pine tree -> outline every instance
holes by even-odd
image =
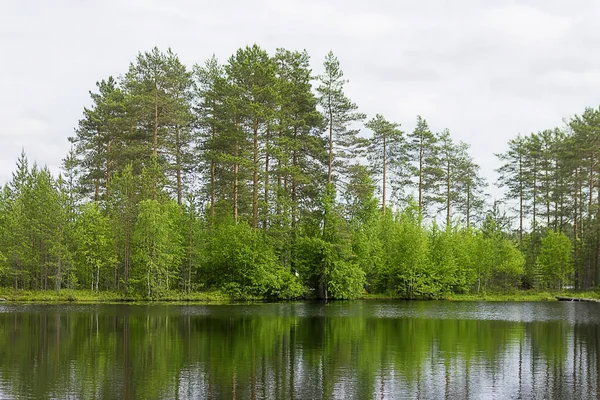
[[[203,190],[209,198],[209,212],[212,227],[214,221],[217,197],[222,199],[225,197],[224,176],[227,170],[223,164],[224,155],[231,151],[226,148],[229,143],[225,134],[227,123],[224,113],[225,97],[224,88],[226,84],[223,67],[219,65],[218,61],[214,55],[203,64],[194,66],[195,90],[195,99],[194,110],[196,114],[197,128],[197,147],[196,151],[200,156],[197,165],[198,170],[202,176],[206,176],[208,171],[209,177],[203,183]]]
[[[367,156],[376,176],[381,177],[382,192],[381,199],[382,212],[385,216],[387,206],[389,171],[395,171],[400,176],[404,177],[408,161],[406,151],[406,145],[403,133],[399,128],[400,124],[388,122],[382,115],[378,114],[364,125],[373,132],[372,136],[367,147]]]
[[[322,189],[325,178],[323,167],[326,163],[325,143],[320,134],[323,118],[317,110],[317,100],[312,91],[310,61],[308,53],[278,49],[273,59],[276,65],[276,87],[278,94],[274,122],[271,132],[271,185],[275,203],[270,206],[270,220],[269,233],[283,266],[287,268],[294,264],[293,252],[298,234],[299,223],[306,215],[315,211],[316,203]],[[265,190],[265,203],[270,202]]]
[[[274,117],[273,108],[276,101],[275,82],[275,64],[266,52],[257,45],[237,50],[235,55],[231,57],[225,68],[234,92],[236,108],[240,113],[241,118],[239,122],[243,131],[249,133],[251,157],[248,161],[251,166],[252,182],[252,206],[251,225],[256,228],[259,221],[259,193],[261,187],[268,192],[268,188],[270,145],[270,132]],[[264,165],[262,183],[260,178],[262,165]],[[264,164],[260,160],[264,158]]]
[[[527,153],[526,140],[520,135],[515,139],[511,139],[508,144],[510,149],[507,152],[496,155],[503,164],[497,171],[500,175],[498,182],[499,186],[507,188],[506,196],[510,199],[515,199],[517,202],[517,208],[519,223],[518,233],[519,237],[519,242],[522,242],[524,230],[524,221],[528,214],[529,186],[527,163]]]
[[[177,201],[181,203],[185,186],[184,173],[189,172],[192,116],[191,111],[192,75],[170,49],[165,53],[161,53],[156,47],[149,52],[138,54],[136,62],[131,64],[122,84],[127,94],[127,112],[134,124],[132,140],[137,139],[141,146],[138,151],[137,157],[142,161],[142,165],[148,165],[152,159],[163,167],[163,171],[170,177],[169,186],[175,194]]]
[[[431,132],[427,123],[421,116],[417,116],[417,123],[413,132],[408,135],[408,149],[410,157],[413,160],[412,173],[416,177],[417,205],[419,210],[423,215],[427,215],[427,211],[430,204],[436,201],[436,195],[440,180],[441,172],[437,160],[437,141],[435,135]]]
[[[358,108],[344,93],[344,86],[348,81],[344,79],[344,75],[339,62],[332,52],[328,52],[324,64],[325,71],[319,78],[319,85],[317,89],[319,96],[319,103],[323,111],[324,117],[327,123],[328,149],[328,159],[327,180],[328,184],[334,183],[337,178],[336,174],[343,173],[343,163],[354,158],[362,145],[362,141],[358,137],[358,129],[351,127],[354,123],[362,121],[366,115],[357,112]]]
[[[78,185],[83,194],[90,196],[96,201],[110,196],[110,185],[113,174],[124,167],[124,153],[129,151],[124,135],[125,125],[125,99],[124,95],[113,78],[109,78],[96,83],[98,93],[89,92],[93,103],[90,108],[84,108],[83,117],[80,121],[75,136],[68,138],[73,145],[73,152],[70,156],[70,161],[78,171],[79,180]]]
[[[484,211],[486,204],[486,195],[484,191],[487,184],[485,180],[480,173],[480,168],[466,152],[466,145],[462,144],[459,148],[459,156],[457,166],[457,185],[455,192],[457,195],[457,209],[464,217],[464,221],[468,229],[472,226],[472,222],[478,220],[481,222],[484,217]]]

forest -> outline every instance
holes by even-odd
[[[236,298],[293,299],[297,298],[350,299],[373,293],[402,298],[440,298],[449,294],[597,288],[600,277],[600,109],[588,108],[566,120],[564,126],[518,136],[507,131],[508,150],[497,156],[499,179],[495,184],[504,189],[505,198],[491,204],[486,193],[487,183],[469,152],[469,145],[455,140],[448,129],[432,133],[425,118],[416,115],[416,129],[404,133],[400,124],[381,115],[365,116],[345,92],[347,80],[336,56],[330,52],[325,58],[320,75],[313,73],[308,52],[277,49],[273,55],[256,45],[238,49],[224,64],[214,58],[187,68],[171,50],[140,52],[121,76],[99,80],[69,140],[71,145],[58,176],[28,160],[25,151],[18,157],[12,178],[0,191],[0,286],[17,290],[81,289],[119,293],[128,298],[161,299],[173,292],[190,293],[217,290]]]

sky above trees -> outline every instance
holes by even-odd
[[[201,63],[214,53],[222,62],[237,48],[257,42],[271,53],[278,47],[309,51],[314,73],[322,73],[322,61],[329,50],[334,50],[349,81],[345,90],[369,119],[380,113],[401,124],[402,131],[412,132],[417,114],[426,118],[433,132],[449,128],[456,139],[471,144],[471,153],[492,184],[497,178],[493,170],[500,165],[493,153],[504,152],[511,137],[561,125],[561,120],[600,102],[600,53],[596,52],[600,41],[600,4],[593,1],[424,1],[420,2],[308,1],[204,2],[182,1],[33,1],[7,0],[0,2],[0,45],[3,61],[0,65],[0,117],[4,124],[0,132],[0,182],[7,182],[22,146],[30,158],[56,172],[70,145],[68,140],[81,115],[81,105],[90,103],[88,92],[100,77],[121,74],[139,51],[171,47],[186,65]],[[499,189],[489,188],[494,197],[500,197]]]

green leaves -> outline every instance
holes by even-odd
[[[544,288],[556,290],[562,290],[564,286],[568,284],[574,271],[572,261],[573,245],[569,239],[564,233],[548,230],[546,234],[542,239],[539,254],[537,260],[541,269],[541,283]]]
[[[83,205],[80,210],[75,230],[77,251],[76,252],[76,258],[79,268],[77,269],[78,283],[84,288],[89,288],[94,291],[99,291],[102,283],[103,290],[111,287],[113,282],[110,282],[111,273],[115,269],[117,261],[113,239],[113,236],[109,218],[103,215],[97,203],[91,202]]]
[[[134,249],[133,257],[134,267],[132,273],[135,286],[137,290],[148,298],[158,298],[168,292],[176,281],[179,263],[182,256],[182,240],[177,230],[178,214],[180,210],[175,202],[167,202],[162,204],[157,200],[142,200],[138,206],[138,214],[133,237]]]
[[[485,183],[466,143],[456,142],[448,129],[434,134],[425,119],[418,116],[413,131],[405,135],[398,124],[379,114],[364,124],[371,134],[359,136],[360,123],[365,117],[346,93],[347,80],[337,59],[331,52],[326,56],[321,76],[314,77],[308,52],[277,49],[273,55],[257,45],[240,48],[221,66],[214,56],[191,72],[171,50],[140,52],[120,79],[99,80],[71,140],[73,147],[64,162],[65,176],[54,179],[46,168],[30,167],[24,154],[19,158],[13,178],[0,197],[0,281],[15,287],[42,288],[82,285],[96,290],[135,291],[144,297],[159,298],[171,290],[223,289],[235,296],[290,298],[306,295],[323,298],[354,298],[365,290],[388,291],[407,298],[438,297],[448,293],[544,285],[558,287],[570,284],[572,264],[580,286],[594,286],[600,281],[600,110],[590,109],[570,120],[566,129],[547,130],[510,140],[507,151],[499,155],[500,185],[506,189],[506,200],[519,214],[519,248],[515,247],[512,221],[502,216],[496,204],[486,214]],[[548,228],[564,235],[562,239],[541,239]],[[573,245],[573,263],[566,262],[566,237]],[[521,251],[526,255],[525,273]]]

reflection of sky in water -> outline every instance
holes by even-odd
[[[554,303],[357,301],[356,302],[213,305],[174,304],[42,305],[0,304],[0,398],[88,398],[246,398],[291,399],[322,398],[515,399],[544,398],[591,399],[599,396],[600,303]]]

